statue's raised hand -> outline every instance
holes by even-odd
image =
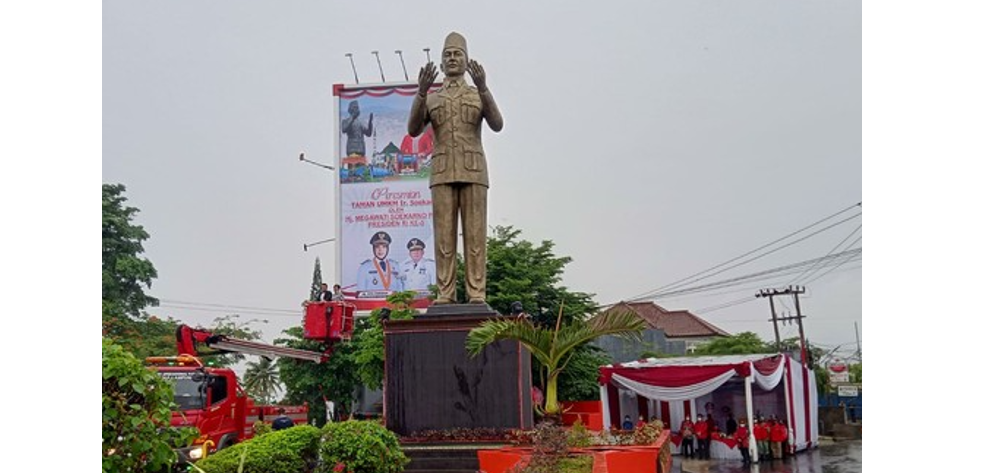
[[[425,66],[421,68],[418,82],[419,88],[418,94],[424,98],[436,79],[438,71],[433,62],[428,62]]]
[[[467,70],[475,85],[480,92],[484,92],[486,89],[486,76],[483,68],[476,60],[469,60]]]

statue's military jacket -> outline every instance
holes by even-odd
[[[463,81],[453,86],[447,84],[428,96],[426,101],[427,115],[424,122],[430,121],[434,130],[436,143],[431,160],[430,186],[454,183],[469,183],[478,184],[488,187],[489,183],[486,161],[481,140],[481,127],[483,115],[482,101],[476,88],[468,85]]]

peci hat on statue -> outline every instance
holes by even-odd
[[[467,44],[465,38],[460,34],[456,32],[452,32],[447,35],[444,43],[443,50],[446,50],[450,48],[456,48],[461,49],[468,56]]]

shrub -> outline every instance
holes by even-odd
[[[237,473],[239,468],[243,451],[247,450],[241,473],[306,473],[314,471],[318,462],[318,446],[322,433],[318,428],[307,425],[300,425],[290,428],[265,434],[222,450],[197,462],[195,466],[208,473]]]
[[[569,450],[568,445],[568,436],[563,426],[550,422],[543,422],[537,425],[533,436],[534,444],[534,454],[553,456],[566,456]]]
[[[399,445],[397,436],[375,421],[361,421],[351,420],[339,423],[328,423],[323,428],[324,435],[321,447],[321,465],[320,472],[329,473],[399,473],[410,460],[404,455]]]
[[[562,463],[566,458],[569,448],[569,440],[568,435],[562,426],[554,422],[542,422],[536,426],[533,432],[533,451],[529,460],[526,464],[522,462],[512,469],[511,473],[559,473],[566,470],[562,470]]]
[[[518,430],[505,428],[452,428],[450,429],[427,429],[414,432],[409,435],[399,438],[403,442],[495,442],[510,441],[516,438]]]
[[[269,433],[273,431],[271,424],[260,421],[256,421],[253,425],[253,434],[254,438]]]
[[[197,435],[196,429],[178,429],[170,426],[172,412],[175,408],[173,390],[168,382],[146,367],[130,353],[110,340],[103,338],[102,347],[102,472],[148,472],[167,471],[177,460],[177,455],[171,447],[188,445]]]
[[[583,448],[591,446],[595,444],[594,435],[585,427],[580,418],[578,418],[573,424],[568,432],[567,441],[568,446],[572,448]]]
[[[650,445],[656,442],[657,439],[663,431],[663,423],[659,420],[654,420],[633,430],[633,443],[637,445]]]

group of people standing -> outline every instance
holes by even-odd
[[[735,440],[742,456],[743,465],[747,465],[753,463],[749,451],[751,439],[754,437],[761,460],[782,459],[788,437],[788,431],[783,420],[757,418],[751,432],[748,427],[745,419],[740,419],[737,424],[729,415],[725,436]],[[706,420],[704,415],[699,414],[696,422],[692,422],[690,416],[686,416],[680,426],[679,433],[682,437],[680,453],[685,458],[710,459],[710,443],[715,433],[720,433],[717,424],[711,416]],[[695,450],[695,439],[697,444],[697,450]]]
[[[778,420],[771,418],[767,421],[759,417],[754,425],[753,432],[761,459],[771,460],[776,459],[782,459],[788,450],[789,431],[783,420]]]
[[[313,301],[314,302],[328,302],[333,300],[340,301],[345,299],[339,284],[335,284],[332,290],[329,290],[327,283],[321,283],[320,288],[317,292]]]

